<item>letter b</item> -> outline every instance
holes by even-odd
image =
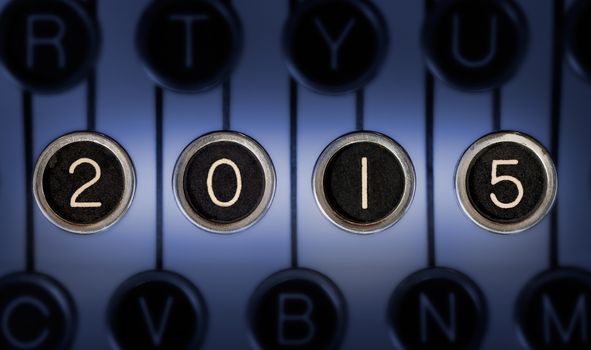
[[[278,298],[278,315],[277,340],[278,344],[285,346],[295,346],[304,345],[312,341],[316,332],[316,328],[311,318],[312,313],[314,310],[314,306],[311,298],[304,294],[298,293],[281,293]],[[286,330],[291,322],[291,324],[297,323],[304,324],[307,331],[303,336],[298,337],[288,336]],[[304,304],[304,310],[297,312],[289,312],[288,307],[289,304]]]

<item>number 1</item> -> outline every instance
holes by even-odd
[[[368,177],[367,170],[368,166],[367,157],[362,157],[361,162],[361,195],[362,209],[368,209]]]

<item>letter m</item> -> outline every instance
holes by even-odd
[[[551,330],[555,329],[563,344],[567,344],[572,342],[574,333],[578,326],[580,333],[580,339],[582,343],[587,344],[588,339],[587,332],[587,300],[585,295],[581,294],[578,298],[573,311],[570,315],[569,323],[564,323],[560,316],[557,313],[551,298],[546,293],[542,298],[543,308],[544,340],[546,344],[551,344],[552,338],[552,334]]]

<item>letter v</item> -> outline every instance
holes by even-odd
[[[144,315],[146,322],[152,341],[155,346],[159,346],[161,345],[164,332],[169,317],[173,302],[173,298],[169,296],[166,301],[166,302],[162,316],[158,325],[156,326],[151,314],[148,308],[145,298],[141,297],[139,300],[140,306]]]

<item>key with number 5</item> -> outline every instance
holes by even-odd
[[[483,228],[496,233],[516,233],[530,228],[543,219],[553,205],[557,189],[557,177],[554,164],[548,152],[534,139],[524,134],[513,132],[501,132],[485,136],[474,143],[464,154],[459,163],[456,176],[456,189],[458,198],[462,207],[471,220]]]

